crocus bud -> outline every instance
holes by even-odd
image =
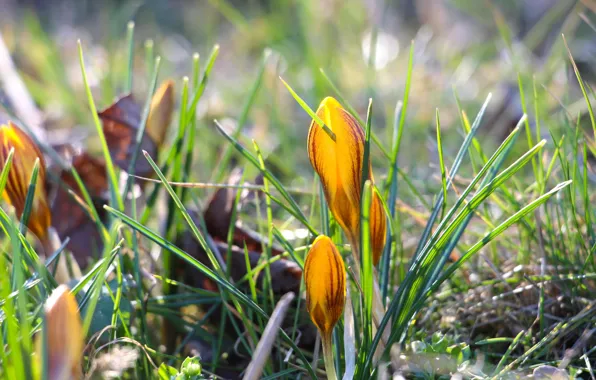
[[[3,196],[15,209],[17,215],[20,219],[24,211],[28,188],[36,160],[40,161],[33,202],[28,222],[28,227],[39,239],[44,240],[51,223],[51,216],[48,205],[45,187],[45,165],[44,158],[39,148],[30,137],[10,121],[6,124],[0,125],[0,165],[4,165],[7,160],[10,150],[14,148],[14,154],[5,189]]]
[[[338,101],[331,97],[327,97],[321,103],[316,114],[335,135],[335,141],[313,120],[310,127],[308,138],[308,153],[311,164],[321,180],[325,196],[330,210],[350,242],[358,253],[359,247],[362,174],[365,138],[363,130],[355,118],[340,105]],[[371,233],[373,241],[373,255],[376,264],[382,253],[385,241],[386,222],[382,205],[379,196],[375,195],[372,200],[371,207]],[[369,167],[369,180],[373,180],[372,171]]]
[[[365,137],[362,129],[354,118],[333,98],[327,97],[321,103],[316,114],[335,134],[335,141],[313,120],[310,127],[308,138],[308,155],[314,169],[320,177],[328,205],[335,218],[346,234],[350,241],[357,241],[359,234],[362,165]]]
[[[55,380],[78,379],[82,378],[82,370],[81,366],[84,347],[83,329],[76,299],[66,285],[59,285],[53,292],[46,302],[45,309],[45,316],[46,346],[48,378]],[[42,354],[42,339],[38,336],[37,345],[38,356]]]
[[[321,235],[315,239],[307,256],[304,268],[304,274],[306,289],[306,296],[307,308],[312,320],[319,330],[322,337],[330,337],[333,328],[341,316],[344,308],[346,293],[346,278],[343,260],[337,249],[329,237]]]
[[[164,142],[168,128],[171,122],[174,105],[173,82],[172,80],[167,80],[161,85],[153,96],[147,121],[145,131],[158,146]]]
[[[386,218],[383,206],[379,195],[377,191],[373,191],[371,202],[370,217],[370,224],[371,244],[373,263],[376,266],[380,260],[382,255],[386,240]]]

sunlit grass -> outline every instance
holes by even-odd
[[[25,65],[20,73],[38,106],[46,112],[60,104],[59,130],[85,130],[89,151],[106,162],[107,200],[100,205],[82,175],[60,158],[53,163],[71,171],[78,188],[71,191],[98,231],[104,247],[82,274],[68,283],[78,301],[86,344],[82,371],[92,376],[102,376],[102,364],[127,360],[111,354],[114,347],[131,349],[136,354],[118,376],[125,379],[206,376],[241,377],[249,366],[251,375],[269,379],[321,377],[334,371],[341,377],[349,370],[357,380],[402,374],[408,378],[447,378],[457,371],[464,378],[498,378],[528,375],[543,365],[558,366],[573,375],[594,376],[596,357],[594,346],[596,271],[592,165],[596,135],[591,82],[583,78],[568,45],[574,35],[567,28],[545,66],[534,68],[514,46],[511,29],[500,10],[490,7],[490,18],[513,61],[507,68],[495,69],[472,97],[460,82],[427,90],[428,73],[427,54],[442,63],[441,74],[450,77],[460,67],[440,58],[437,47],[417,37],[403,46],[393,65],[383,71],[359,57],[361,34],[369,29],[358,5],[347,5],[334,15],[343,23],[333,24],[313,3],[278,5],[268,12],[258,7],[250,18],[227,1],[212,1],[198,7],[240,34],[251,36],[234,43],[204,15],[205,40],[183,60],[174,62],[156,24],[155,40],[139,41],[139,20],[118,26],[120,42],[110,41],[112,61],[103,80],[97,81],[96,42],[73,36],[71,58],[60,56],[64,50],[31,14],[25,20],[23,39],[40,50],[13,51]],[[41,252],[26,226],[39,169],[36,165],[29,185],[25,211],[19,222],[5,202],[0,210],[3,253],[0,257],[0,377],[10,379],[47,378],[49,351],[43,305],[56,287],[53,264],[66,254],[67,238],[51,252]],[[359,256],[350,254],[358,243],[345,236],[325,201],[323,185],[308,163],[306,138],[312,118],[334,140],[336,133],[317,116],[314,106],[327,96],[335,96],[365,131],[363,162],[371,161],[375,185],[369,180],[369,165],[362,165]],[[293,277],[276,265],[291,265],[300,274],[314,238],[329,235],[344,260],[349,302],[331,334],[325,337],[325,362],[306,308],[304,279],[298,281],[294,301],[278,310],[282,286]],[[131,92],[140,100],[140,122],[131,141],[129,166],[118,168],[109,149],[97,111],[111,104],[107,96]],[[156,157],[141,148],[153,95],[159,83],[172,76],[176,89],[174,118]],[[482,132],[489,130],[501,97],[492,95],[496,79],[513,83],[520,111],[499,139]],[[374,196],[380,196],[387,219],[386,244],[377,267],[373,265],[369,207]],[[213,221],[204,217],[215,191],[224,189],[231,222],[215,237]],[[474,59],[477,66],[496,65],[480,46],[453,60]],[[150,164],[152,181],[122,175],[134,171],[138,162]],[[33,138],[49,158],[61,157],[58,145]],[[574,83],[552,79],[553,67],[572,70]],[[4,188],[13,157],[10,153],[0,175],[0,191]],[[553,13],[528,37],[532,43],[557,13]],[[375,285],[379,288],[381,316],[375,317]],[[23,124],[8,103],[0,111]],[[569,112],[570,105],[583,100],[584,113]],[[227,185],[231,171],[240,168],[239,182]],[[258,236],[256,243],[242,234],[248,228]],[[41,353],[35,354],[35,337],[42,337]],[[78,68],[76,77],[63,67]],[[54,173],[48,181],[62,182]],[[143,196],[134,196],[138,184]],[[383,33],[375,27],[371,37]]]

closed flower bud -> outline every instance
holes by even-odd
[[[53,292],[46,302],[45,309],[45,319],[47,366],[49,379],[61,380],[82,378],[82,360],[84,345],[83,329],[76,299],[67,286],[61,285],[53,291]],[[42,355],[42,339],[38,336],[37,345],[38,354]]]
[[[304,269],[304,274],[306,289],[307,308],[312,320],[324,337],[329,337],[335,325],[341,316],[344,308],[346,293],[346,278],[343,260],[337,249],[329,237],[321,235],[315,239],[307,256]]]
[[[44,240],[51,223],[51,217],[48,205],[45,187],[45,164],[43,156],[38,147],[29,136],[9,120],[8,124],[0,125],[0,165],[4,165],[7,160],[10,150],[14,148],[14,154],[5,189],[3,196],[15,209],[17,215],[20,219],[24,211],[28,188],[36,160],[38,158],[40,162],[33,202],[28,222],[28,228],[39,238]]]
[[[370,222],[371,245],[373,260],[373,265],[377,265],[381,258],[386,240],[386,218],[383,206],[379,195],[377,191],[373,191],[373,195],[371,201]]]
[[[308,153],[311,164],[321,180],[325,196],[330,210],[352,245],[359,251],[362,172],[365,138],[364,132],[356,119],[340,105],[338,101],[328,96],[321,103],[316,114],[335,135],[335,141],[313,120],[310,127],[308,138]],[[375,264],[379,261],[385,242],[386,221],[381,201],[378,195],[373,196],[371,207],[371,236],[373,243],[373,256]],[[372,170],[369,170],[369,179],[373,179]]]
[[[167,80],[158,89],[152,99],[150,110],[146,124],[146,132],[155,143],[159,146],[163,144],[165,139],[168,128],[171,122],[174,105],[173,82],[172,80]]]
[[[333,215],[348,237],[349,241],[357,241],[359,234],[362,165],[365,137],[362,129],[354,118],[333,98],[327,97],[321,103],[317,111],[317,116],[332,130],[336,137],[335,141],[313,120],[310,127],[308,138],[308,154],[311,163],[321,180],[326,200]]]

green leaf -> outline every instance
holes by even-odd
[[[104,159],[105,160],[107,173],[111,196],[110,201],[112,205],[117,205],[118,209],[124,210],[124,205],[122,197],[118,189],[118,179],[114,166],[103,130],[102,124],[99,118],[93,98],[92,92],[88,81],[84,63],[83,50],[81,41],[79,39],[78,44],[79,59],[83,80],[84,86],[93,120],[96,131],[99,137]]]
[[[158,371],[158,376],[160,380],[171,380],[177,376],[179,372],[174,368],[170,366],[169,367],[166,363],[162,363],[159,368]]]

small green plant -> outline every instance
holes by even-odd
[[[206,379],[202,374],[202,369],[200,359],[195,357],[193,358],[187,357],[182,363],[179,371],[165,364],[165,363],[161,365],[158,372],[160,380],[201,380]]]

